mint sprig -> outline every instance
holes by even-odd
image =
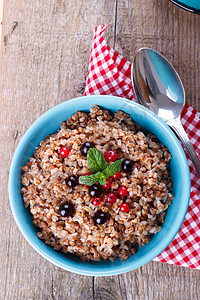
[[[80,182],[81,182],[89,186],[93,185],[95,183],[99,182],[101,186],[106,184],[106,178],[112,176],[117,173],[120,169],[122,161],[122,159],[117,160],[110,165],[108,163],[105,159],[103,153],[97,149],[95,148],[90,148],[87,155],[87,159],[90,170],[90,171],[95,174],[84,176],[79,177]]]

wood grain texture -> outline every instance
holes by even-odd
[[[2,24],[3,14],[3,10],[4,0],[0,0],[0,45],[1,47],[1,43],[2,29]]]
[[[42,299],[98,300],[167,299],[184,300],[199,299],[200,291],[200,272],[180,267],[160,263],[152,262],[136,270],[120,276],[93,278],[74,274],[64,271],[45,260],[28,244],[19,231],[13,219],[8,200],[7,185],[10,163],[18,142],[29,127],[40,115],[50,108],[63,101],[83,94],[94,27],[104,23],[111,24],[107,33],[109,45],[114,47],[127,58],[131,60],[135,52],[139,47],[148,46],[163,53],[177,69],[184,83],[188,102],[196,108],[200,110],[200,17],[189,13],[175,6],[167,0],[92,0],[52,0],[7,0],[4,7],[3,30],[0,71],[0,91],[1,99],[0,108],[1,132],[0,156],[1,164],[0,180],[1,202],[0,217],[1,223],[0,250],[0,299],[4,300],[21,299]]]

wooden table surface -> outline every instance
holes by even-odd
[[[1,195],[0,222],[1,226],[0,243],[1,247],[0,256],[0,299],[4,300],[23,299],[48,300],[52,299],[87,300],[92,299],[105,300],[156,299],[191,300],[200,299],[200,271],[155,262],[151,262],[138,269],[123,275],[110,277],[92,277],[80,276],[63,270],[48,262],[35,251],[23,237],[14,221],[9,204],[7,185],[10,165],[13,154],[22,136],[32,123],[43,113],[57,104],[69,99],[83,94],[94,27],[102,23],[111,24],[107,36],[109,44],[131,61],[136,50],[142,46],[149,46],[165,55],[175,67],[180,75],[186,90],[187,102],[197,109],[200,109],[200,16],[189,13],[175,6],[167,0],[35,0],[6,0],[4,4],[3,25],[0,64],[0,88],[1,102],[0,107],[1,129],[0,157],[1,161],[0,183]]]

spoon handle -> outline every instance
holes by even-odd
[[[178,135],[181,139],[192,161],[199,177],[200,179],[200,161],[189,139],[181,123],[180,118],[179,118],[168,121],[167,123]]]

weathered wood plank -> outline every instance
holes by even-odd
[[[142,299],[198,299],[200,292],[199,281],[200,275],[198,271],[152,262],[136,270],[123,275],[110,277],[92,278],[81,276],[64,271],[54,266],[39,255],[31,248],[22,236],[13,219],[8,202],[7,185],[9,167],[13,153],[20,139],[34,120],[51,107],[63,101],[83,94],[94,27],[99,24],[106,23],[112,23],[107,34],[109,45],[113,46],[126,57],[131,60],[135,52],[139,47],[148,46],[163,53],[176,67],[186,88],[188,102],[200,110],[200,87],[199,83],[200,45],[199,41],[200,33],[200,18],[177,8],[166,0],[118,0],[106,1],[86,0],[82,1],[46,0],[7,0],[4,7],[2,58],[2,63],[0,67],[1,98],[0,102],[1,138],[0,150],[1,168],[0,179],[1,201],[1,208],[0,212],[1,226],[0,243],[2,247],[0,254],[0,269],[1,273],[0,288],[0,299],[84,299],[115,299],[119,300]]]
[[[188,103],[200,110],[200,86],[198,80],[200,76],[200,71],[197,67],[200,62],[200,20],[199,16],[193,15],[178,8],[168,1],[134,1],[118,0],[117,3],[115,49],[131,61],[134,54],[139,48],[144,46],[152,48],[162,53],[172,63],[179,73],[185,87]],[[112,284],[107,284],[106,278],[97,278],[95,283],[98,289],[97,299],[109,299],[109,292],[112,292],[113,299],[143,300],[150,299],[198,299],[200,290],[198,283],[200,275],[198,271],[191,270],[159,263],[152,262],[139,269],[120,276]],[[116,291],[115,284],[119,280],[120,290]],[[107,287],[107,293],[103,290],[98,287]]]
[[[0,46],[1,44],[2,30],[2,24],[3,14],[3,10],[4,0],[0,0]]]
[[[86,77],[94,27],[101,22],[114,22],[115,1],[110,1],[108,5],[105,1],[89,3],[89,1],[42,1],[7,1],[4,14],[3,29],[4,40],[1,79],[3,87],[1,102],[1,137],[3,142],[1,146],[1,200],[2,208],[0,212],[1,224],[1,244],[3,251],[1,251],[0,266],[2,276],[0,294],[0,299],[68,299],[93,299],[93,279],[63,271],[45,260],[32,249],[21,235],[13,219],[8,202],[7,185],[9,167],[13,153],[20,139],[34,120],[51,107],[70,98],[82,95]],[[111,28],[110,41],[114,40]],[[108,10],[104,9],[107,5]]]

